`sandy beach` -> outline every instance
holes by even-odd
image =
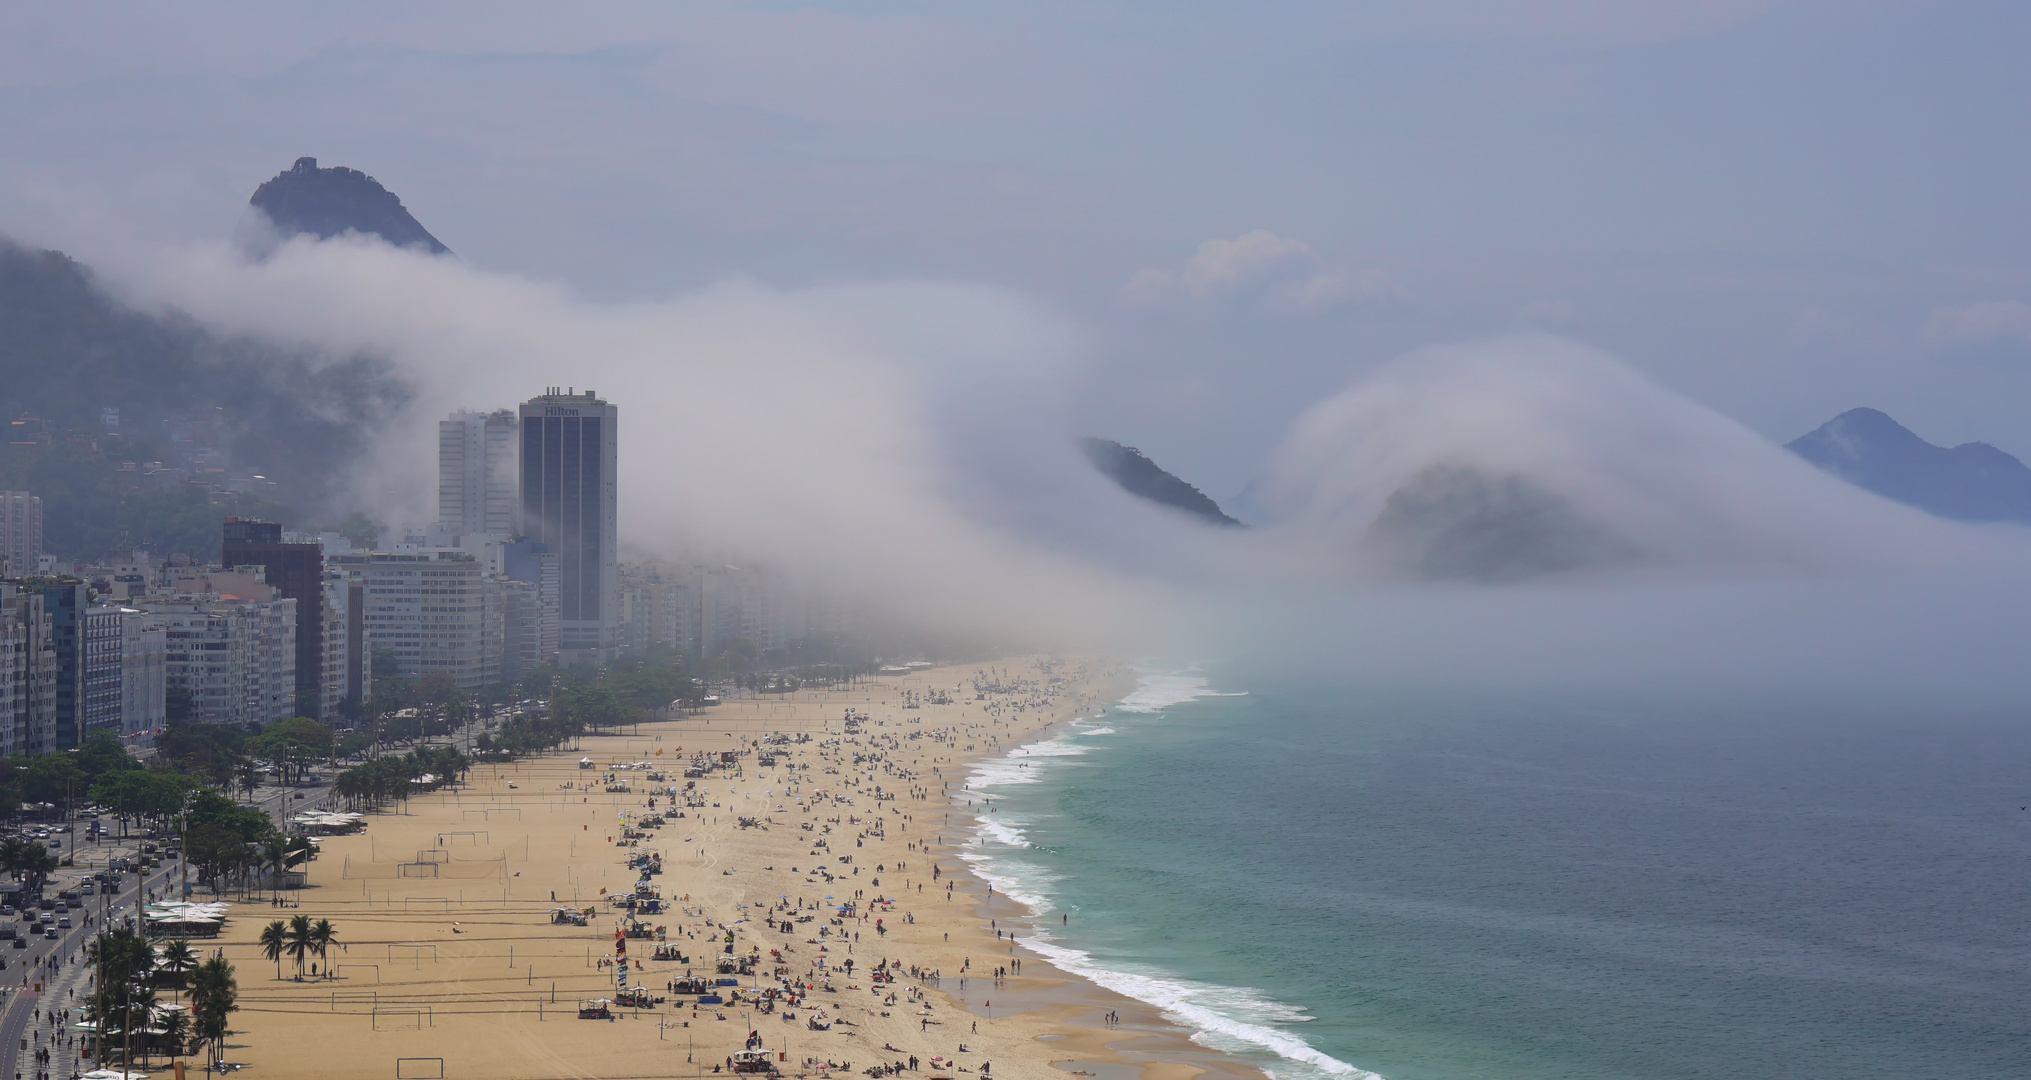
[[[1022,947],[1027,914],[970,875],[954,853],[972,820],[961,788],[971,762],[1033,740],[1045,729],[1119,699],[1133,681],[1115,664],[1021,658],[885,677],[841,689],[729,702],[695,716],[584,739],[576,750],[475,769],[466,784],[372,814],[365,833],[327,838],[293,909],[242,902],[216,943],[238,967],[242,995],[228,1058],[262,1075],[373,1078],[437,1076],[451,1078],[680,1077],[722,1074],[753,1033],[785,1076],[861,1075],[882,1064],[979,1077],[1181,1080],[1205,1072],[1260,1078],[1241,1061],[1199,1047],[1145,1006],[1054,969]],[[254,942],[266,921],[301,914],[335,921],[343,946],[315,976],[266,959]],[[580,1001],[616,997],[615,934],[634,917],[651,936],[626,940],[629,982],[668,1000],[647,1009],[613,1007],[611,1020],[578,1019]],[[638,885],[630,860],[660,855],[662,870],[647,879],[663,910],[634,916],[610,902]],[[735,981],[717,1007],[667,988],[684,976]],[[751,973],[719,973],[719,959],[754,956]],[[587,926],[552,921],[558,909],[591,909]],[[686,779],[703,754],[718,765]]]

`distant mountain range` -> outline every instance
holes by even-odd
[[[1129,493],[1163,506],[1189,514],[1209,523],[1232,527],[1246,527],[1241,522],[1223,512],[1217,503],[1194,486],[1162,469],[1139,450],[1110,440],[1090,437],[1080,440],[1080,446],[1096,469]]]
[[[2031,523],[2031,470],[2015,457],[1986,443],[1972,442],[1949,448],[1930,444],[1882,412],[1866,407],[1847,411],[1787,445],[1788,449],[1820,468],[1872,492],[1944,518],[1967,521]]]
[[[326,239],[351,231],[379,237],[399,247],[419,246],[434,254],[448,254],[450,250],[427,231],[403,205],[400,198],[363,172],[345,167],[319,168],[314,157],[302,157],[289,169],[259,186],[249,202],[264,212],[283,237],[304,234]]]

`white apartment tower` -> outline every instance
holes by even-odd
[[[400,672],[409,677],[444,674],[465,690],[485,686],[500,681],[503,645],[500,589],[487,579],[481,561],[465,551],[440,550],[414,553],[352,553],[331,555],[326,564],[363,591],[363,647],[390,649]]]
[[[515,533],[517,509],[516,414],[504,409],[489,413],[458,411],[439,423],[439,526],[460,536],[487,534],[505,538]]]
[[[547,393],[523,404],[520,409],[520,456],[521,534],[542,544],[558,557],[560,662],[613,662],[619,647],[621,613],[616,510],[617,410],[590,391],[580,394],[552,386]]]
[[[166,632],[150,613],[130,607],[121,607],[121,692],[120,733],[125,740],[141,739],[166,724]]]
[[[0,569],[10,576],[23,577],[36,575],[42,551],[43,529],[43,514],[41,498],[25,492],[0,491],[0,565]]]

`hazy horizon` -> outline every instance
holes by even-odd
[[[1626,670],[1758,668],[1740,648],[1667,646],[1698,626],[1718,643],[1730,618],[1793,627],[1769,648],[1802,653],[1816,604],[1865,610],[1862,673],[1932,679],[1986,650],[2031,559],[2031,533],[1937,521],[1812,470],[1777,445],[1858,404],[1880,407],[1937,444],[1976,439],[2031,453],[2031,272],[2010,234],[2015,187],[1974,177],[2022,150],[1966,134],[1985,119],[2003,125],[2025,82],[1998,29],[2023,17],[2001,5],[1783,2],[1650,6],[1486,0],[1456,6],[1290,7],[1250,20],[1212,10],[1040,5],[1017,17],[986,6],[612,8],[586,18],[456,8],[275,12],[109,8],[7,15],[1,233],[76,254],[128,301],[332,355],[385,355],[419,392],[361,477],[359,503],[393,519],[427,520],[434,421],[451,409],[503,407],[553,383],[598,390],[622,406],[623,542],[638,556],[726,549],[928,619],[1128,648],[1223,648],[1233,626],[1278,624],[1310,645],[1361,640],[1344,613],[1411,602],[1435,663],[1464,622],[1565,618],[1572,640],[1522,652],[1592,679],[1603,655],[1659,650]],[[259,260],[241,251],[250,192],[300,155],[376,175],[458,256],[437,259],[359,241],[291,241]],[[1461,486],[1517,502],[1536,531],[1517,542],[1584,551],[1543,564],[1440,570],[1461,580],[1401,592],[1435,565],[1415,548],[1430,522],[1381,517],[1395,494],[1423,484],[1442,506]],[[1131,444],[1225,503],[1247,484],[1269,527],[1223,534],[1136,503],[1093,474],[1071,443],[1086,434]],[[1928,591],[1964,595],[1963,649],[1910,647]],[[1881,103],[1922,86],[1923,118]],[[1927,159],[1873,146],[1905,139]]]

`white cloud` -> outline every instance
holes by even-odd
[[[1194,296],[1203,297],[1260,276],[1293,260],[1316,260],[1315,255],[1309,245],[1294,239],[1283,238],[1266,230],[1257,229],[1249,232],[1234,240],[1215,239],[1204,242],[1186,263],[1178,277],[1179,283]]]
[[[1173,300],[1211,301],[1237,296],[1255,300],[1263,312],[1278,315],[1313,314],[1329,310],[1359,296],[1383,293],[1387,285],[1379,272],[1327,266],[1317,252],[1306,242],[1257,228],[1234,239],[1215,238],[1202,243],[1177,271],[1148,267],[1133,274],[1123,288],[1123,300],[1135,306],[1150,306]]]
[[[2031,344],[2031,304],[2017,301],[1975,303],[1933,311],[1920,335],[1929,346],[1938,347],[1956,344],[1981,343],[2012,339]]]

